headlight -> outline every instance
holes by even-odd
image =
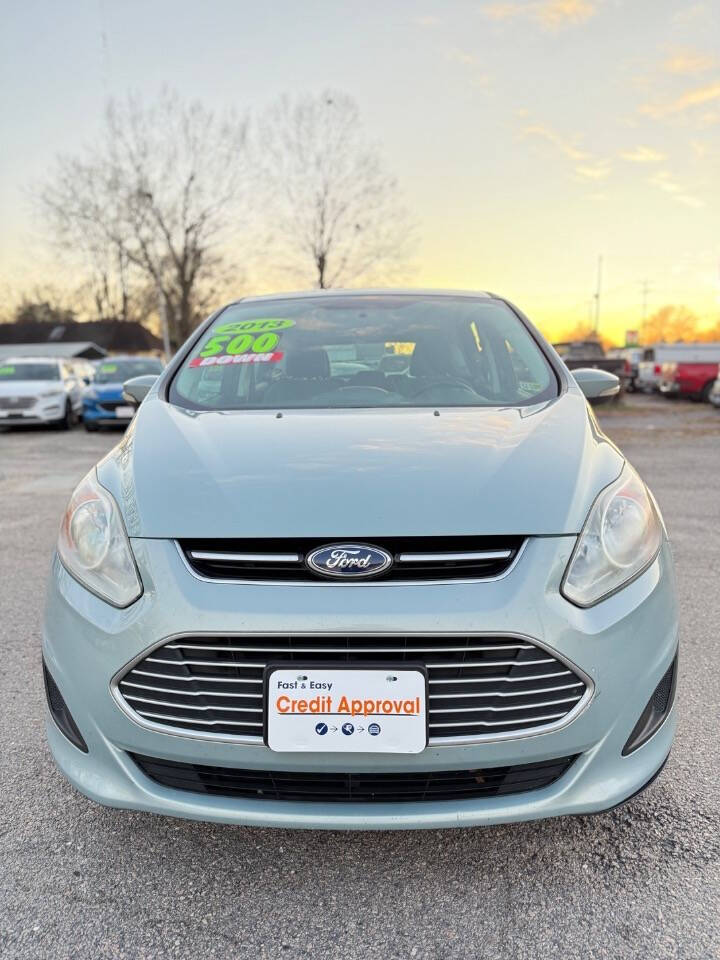
[[[83,395],[83,399],[92,401],[97,400],[98,396],[96,390],[90,387],[85,390]]]
[[[42,398],[55,398],[60,397],[64,395],[64,391],[55,389],[41,393],[40,396]]]
[[[94,593],[116,607],[126,607],[142,595],[142,586],[119,510],[113,497],[98,484],[94,468],[74,490],[62,521],[58,542],[58,553],[63,564],[72,576]]]
[[[611,594],[643,572],[657,555],[662,539],[662,525],[654,505],[643,482],[634,470],[627,463],[620,477],[601,492],[592,506],[564,576],[561,591],[568,600],[581,607],[589,607]]]

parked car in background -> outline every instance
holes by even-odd
[[[710,403],[717,408],[720,408],[720,376],[714,382],[713,386],[710,392],[709,399],[708,397]]]
[[[123,397],[122,386],[124,381],[137,376],[160,373],[164,366],[158,358],[136,357],[118,357],[108,358],[96,365],[94,379],[83,393],[83,422],[86,430],[93,431],[105,426],[119,425],[126,426],[133,417],[135,410]]]
[[[613,348],[607,351],[606,356],[610,358],[622,358],[626,363],[626,372],[629,378],[626,385],[626,390],[632,392],[639,388],[637,386],[637,381],[639,370],[639,365],[643,352],[643,347],[624,347],[622,348]]]
[[[82,382],[68,362],[51,358],[5,358],[0,361],[0,425],[52,425],[68,430],[78,422],[82,411]]]
[[[717,362],[720,357],[720,344],[714,343],[659,343],[644,348],[638,371],[636,382],[637,389],[647,392],[652,392],[659,389],[663,376],[663,364],[689,362]]]
[[[708,401],[714,382],[718,375],[720,360],[720,343],[707,343],[705,344],[684,344],[674,360],[663,363],[659,387],[660,392],[669,396],[677,396]]]
[[[604,370],[617,376],[621,383],[621,394],[631,380],[631,369],[629,361],[623,356],[613,356],[607,355],[599,341],[592,340],[559,342],[552,345],[570,370],[585,368],[590,368]]]
[[[673,744],[678,623],[672,557],[658,506],[639,475],[601,430],[586,401],[619,390],[617,377],[601,369],[569,370],[524,316],[499,296],[410,291],[316,291],[241,300],[215,313],[194,333],[159,378],[136,377],[123,386],[140,408],[122,442],[80,481],[65,511],[50,579],[43,634],[48,739],[60,768],[79,790],[105,805],[253,826],[366,829],[458,827],[597,812],[627,800],[658,776]],[[379,369],[389,355],[404,357],[402,369]],[[362,360],[376,369],[336,368]]]

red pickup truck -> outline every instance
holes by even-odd
[[[719,363],[703,360],[703,362],[689,362],[683,361],[663,364],[659,389],[663,394],[687,397],[698,400],[708,401],[715,380],[718,376],[719,368]]]

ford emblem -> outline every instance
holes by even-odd
[[[305,561],[309,569],[325,577],[351,579],[361,579],[376,576],[389,568],[393,562],[392,556],[383,549],[365,544],[349,543],[337,543],[319,547],[308,554]]]

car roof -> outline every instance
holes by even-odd
[[[39,357],[17,356],[6,356],[1,358],[0,357],[0,362],[4,364],[10,363],[29,364],[45,363],[52,364],[58,364],[69,361],[69,358],[47,357],[37,356]]]
[[[355,289],[334,288],[322,290],[318,289],[243,297],[237,299],[232,303],[245,302],[258,302],[291,299],[347,297],[408,295],[412,296],[455,297],[459,296],[485,298],[496,298],[495,294],[485,291],[421,288],[373,288]]]

